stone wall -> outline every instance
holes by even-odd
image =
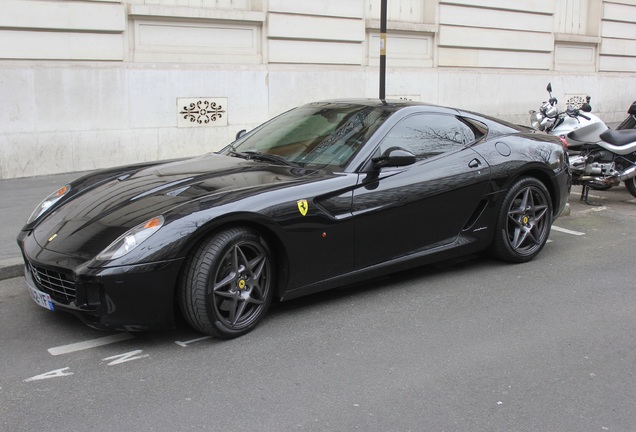
[[[298,104],[327,98],[378,97],[379,0],[2,0],[0,8],[0,179],[93,169],[134,162],[186,156],[216,150],[231,141],[238,130],[252,128],[264,120]],[[591,94],[594,111],[609,123],[621,120],[628,105],[636,98],[636,0],[558,0],[549,2],[489,0],[389,0],[387,97],[399,97],[466,108],[527,125],[528,109],[535,109],[548,97],[544,87],[550,81],[559,100]]]

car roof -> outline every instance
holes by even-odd
[[[349,99],[335,99],[325,100],[309,103],[306,105],[319,104],[347,104],[364,106],[375,107],[381,107],[383,106],[395,108],[413,106],[419,106],[435,108],[447,108],[436,105],[422,102],[398,99],[387,99],[383,100],[370,98],[365,99],[363,98],[353,98]]]
[[[424,102],[396,99],[391,99],[383,100],[372,98],[351,98],[349,99],[336,99],[326,100],[309,103],[303,106],[315,106],[320,104],[329,105],[345,104],[372,107],[384,107],[388,110],[395,112],[410,108],[412,112],[442,112],[450,113],[464,117],[470,117],[481,121],[487,124],[490,130],[497,129],[497,134],[520,132],[529,132],[533,130],[526,126],[513,124],[498,118],[468,110],[464,110],[452,107],[432,104]]]

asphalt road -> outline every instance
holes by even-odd
[[[635,280],[636,201],[622,188],[591,194],[603,207],[584,206],[572,194],[572,214],[558,220],[545,249],[534,262],[515,266],[476,256],[410,271],[370,283],[275,305],[264,321],[254,332],[233,341],[205,339],[182,323],[174,331],[162,333],[107,333],[91,330],[69,315],[49,312],[30,301],[21,278],[0,281],[0,430],[13,431],[165,431],[170,430],[261,431],[632,431],[636,429],[636,287]]]

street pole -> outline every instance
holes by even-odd
[[[387,0],[381,0],[380,34],[380,73],[379,96],[380,100],[385,100],[386,74],[386,42],[387,20]]]

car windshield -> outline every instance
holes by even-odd
[[[342,167],[346,165],[375,131],[392,112],[379,106],[369,106],[340,103],[315,103],[296,108],[281,115],[264,124],[225,149],[222,153],[245,158],[278,162],[296,166],[325,166]]]

